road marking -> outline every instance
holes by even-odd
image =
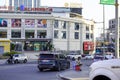
[[[89,78],[72,78],[69,80],[89,80]]]

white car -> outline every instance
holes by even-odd
[[[94,57],[94,55],[91,55],[89,54],[85,56],[84,59],[93,59]]]
[[[120,75],[119,77],[120,73],[120,59],[109,59],[111,60],[106,60],[95,62],[91,64],[90,69],[89,80],[120,80]]]
[[[108,53],[104,55],[105,59],[108,59],[106,60],[111,59],[115,58],[115,56],[111,53]]]
[[[73,59],[73,58],[78,59],[78,57],[82,58],[81,54],[73,53],[71,53],[67,55],[68,58]]]
[[[26,55],[24,54],[14,54],[13,57],[14,64],[15,63],[21,62],[26,63],[28,59]]]

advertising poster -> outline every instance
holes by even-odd
[[[25,27],[28,28],[34,28],[35,26],[35,20],[33,19],[25,19]]]
[[[4,19],[0,18],[0,27],[7,27],[7,22],[8,24],[7,19]]]
[[[45,19],[38,19],[37,22],[37,26],[40,28],[46,28],[47,26],[47,20]]]
[[[21,19],[12,19],[12,27],[21,27]]]

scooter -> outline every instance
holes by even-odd
[[[14,62],[12,61],[14,60],[9,58],[7,61],[8,64],[13,64]]]

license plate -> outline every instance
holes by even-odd
[[[49,60],[42,60],[42,62],[49,62]]]

